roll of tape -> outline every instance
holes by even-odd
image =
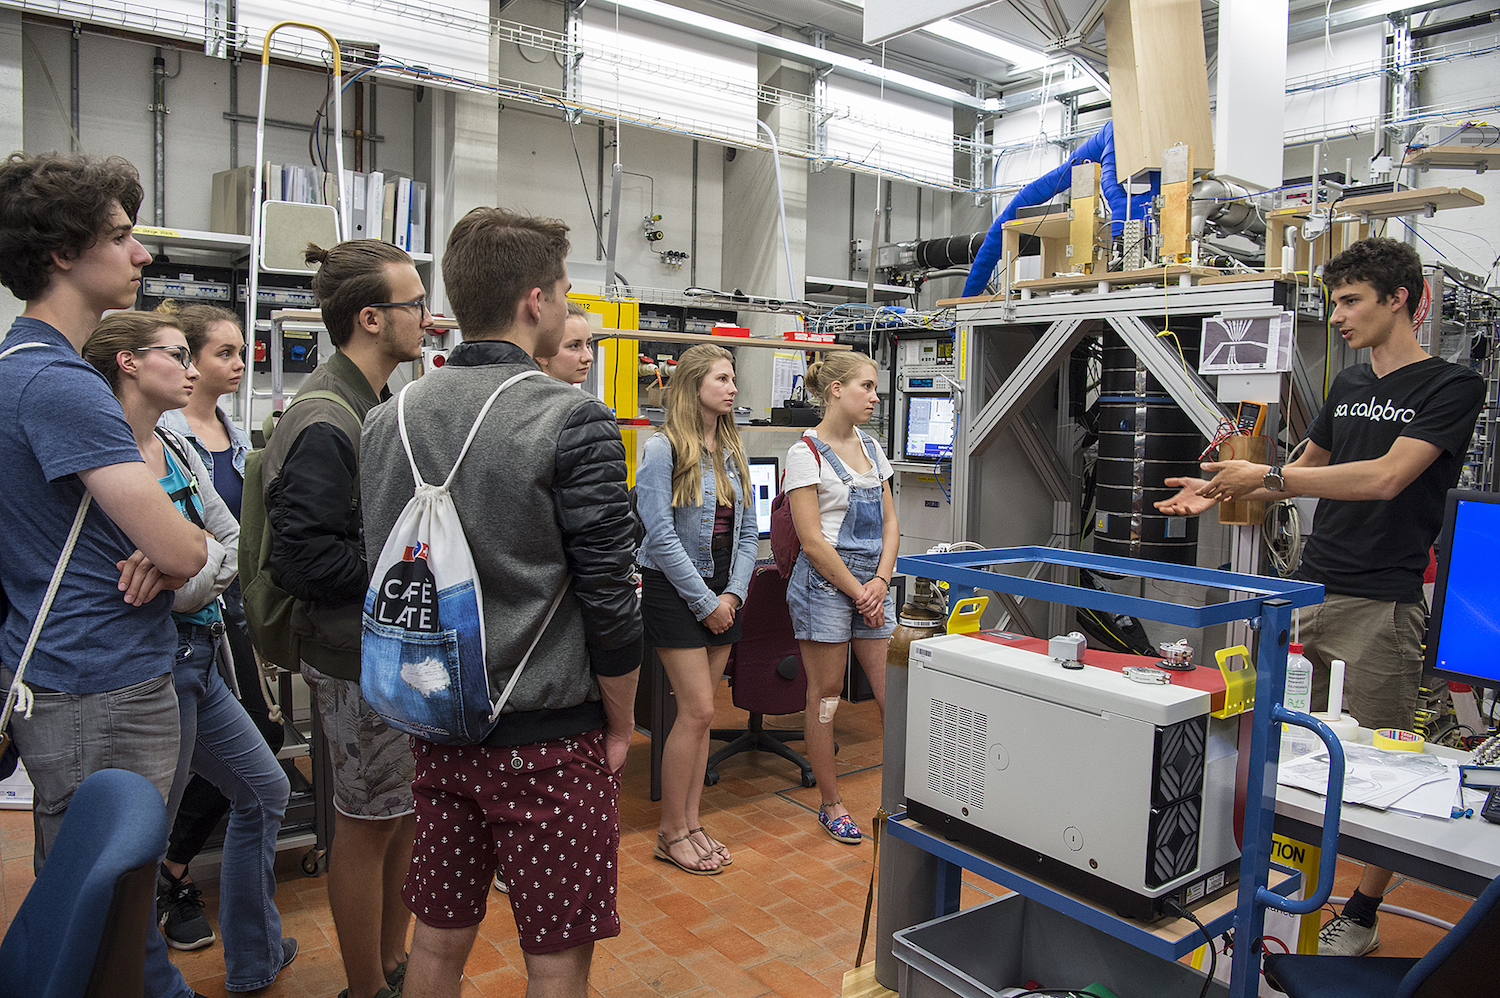
[[[1332,714],[1324,712],[1312,714],[1315,718],[1330,727],[1339,740],[1352,742],[1356,740],[1359,727],[1358,721],[1348,714]]]
[[[1419,752],[1423,751],[1425,742],[1422,735],[1407,730],[1391,728],[1382,728],[1375,731],[1373,735],[1373,743],[1375,747],[1390,750],[1412,751]]]

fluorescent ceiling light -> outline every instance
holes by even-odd
[[[1018,71],[1027,71],[1039,68],[1049,62],[1052,57],[991,33],[959,23],[950,18],[924,25],[919,30],[943,39],[983,53],[996,56],[1010,64]],[[844,0],[851,6],[864,10],[864,0]]]
[[[995,35],[947,19],[927,25],[920,30],[924,32],[980,52],[996,56],[1011,64],[1017,71],[1027,71],[1040,68],[1052,58],[1041,52],[1031,50]]]
[[[845,73],[873,80],[906,92],[977,110],[984,110],[984,102],[970,94],[894,70],[884,69],[869,62],[685,9],[657,0],[600,0],[606,4],[635,11],[646,16],[697,30],[714,36],[734,39],[766,50],[780,53],[815,66],[826,65]]]

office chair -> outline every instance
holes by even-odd
[[[1264,963],[1267,982],[1293,998],[1455,998],[1495,993],[1500,984],[1500,878],[1494,879],[1450,932],[1422,958],[1336,957],[1267,953]]]
[[[85,778],[73,795],[56,840],[0,945],[0,994],[44,998],[142,998],[144,991],[144,959],[148,932],[154,932],[156,871],[167,844],[166,808],[161,794],[149,780],[133,772],[106,768]]]
[[[786,601],[786,582],[774,565],[759,566],[752,577],[741,616],[743,638],[734,646],[729,664],[734,704],[750,713],[746,729],[712,729],[710,740],[730,742],[707,760],[704,784],[712,786],[719,781],[718,766],[726,759],[741,752],[761,750],[774,753],[796,764],[801,770],[801,785],[808,788],[817,784],[808,761],[784,743],[805,740],[802,730],[766,731],[763,725],[764,714],[791,714],[806,708],[806,680]]]

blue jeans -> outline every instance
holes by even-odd
[[[172,682],[165,675],[117,690],[85,695],[35,689],[34,712],[29,720],[17,712],[10,726],[34,787],[35,868],[39,870],[61,824],[72,795],[84,778],[103,768],[121,768],[148,777],[166,799],[172,782],[178,754],[178,710]],[[193,993],[168,958],[166,942],[158,931],[147,933],[145,967],[147,998],[189,998]],[[0,681],[7,689],[13,678],[12,669],[0,669]]]
[[[203,627],[181,627],[173,674],[181,716],[182,750],[168,802],[170,824],[191,773],[198,773],[219,789],[231,803],[221,862],[219,919],[226,966],[226,991],[250,991],[270,985],[282,967],[281,919],[273,900],[276,884],[273,868],[275,843],[289,799],[290,782],[256,727],[214,666],[218,640]]]

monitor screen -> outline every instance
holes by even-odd
[[[1500,563],[1500,494],[1457,490],[1449,491],[1443,530],[1438,543],[1438,572],[1426,642],[1426,664],[1441,674],[1469,681],[1477,685],[1500,686],[1500,597],[1495,566]]]
[[[908,395],[906,399],[904,455],[907,460],[936,460],[950,456],[955,434],[956,411],[954,401],[950,396]]]
[[[779,481],[778,468],[778,459],[774,457],[749,457],[748,461],[759,533],[762,538],[770,537],[771,503],[778,490]]]

